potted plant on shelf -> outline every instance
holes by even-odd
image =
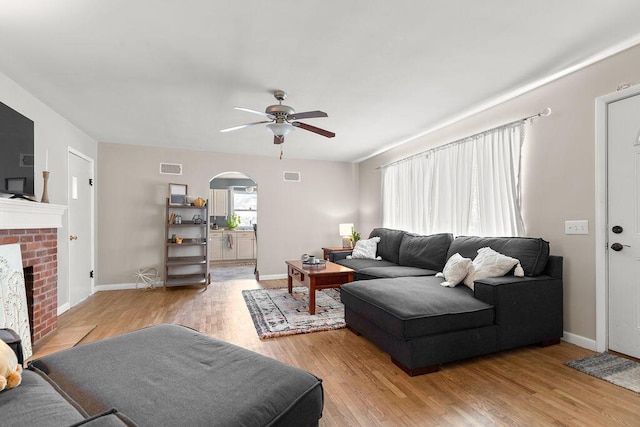
[[[240,216],[234,213],[227,220],[227,224],[228,228],[233,230],[239,226],[241,222]]]

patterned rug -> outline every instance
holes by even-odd
[[[564,363],[568,366],[595,377],[607,381],[640,394],[640,363],[621,357],[610,354],[605,352],[584,358],[571,361]]]
[[[316,292],[316,315],[310,315],[308,311],[308,287],[294,287],[291,295],[286,288],[279,288],[248,290],[243,290],[242,293],[258,334],[261,339],[297,334],[338,329],[345,327],[344,312],[344,307],[340,301],[339,289],[327,289]]]

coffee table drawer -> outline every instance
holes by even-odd
[[[305,274],[296,269],[292,268],[294,267],[289,266],[289,270],[288,275],[297,280],[301,282],[304,282],[305,278]]]

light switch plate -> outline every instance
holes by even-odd
[[[572,220],[570,221],[565,221],[565,234],[569,235],[570,234],[589,234],[588,220]]]

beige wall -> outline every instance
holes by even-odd
[[[303,252],[322,256],[321,247],[341,245],[337,224],[344,222],[355,222],[358,210],[358,165],[350,163],[287,159],[279,160],[275,151],[273,157],[248,156],[176,149],[168,149],[105,143],[99,143],[98,192],[98,252],[97,285],[109,285],[131,283],[138,268],[155,266],[161,271],[163,254],[165,203],[169,182],[188,184],[188,194],[208,198],[209,181],[218,174],[230,171],[240,172],[254,179],[258,186],[258,268],[261,276],[286,275],[285,260],[298,259]],[[159,175],[160,162],[183,163],[183,176]],[[282,171],[301,171],[301,183],[283,182]]]
[[[0,101],[34,121],[35,159],[35,194],[40,199],[43,187],[42,171],[45,165],[45,154],[48,149],[50,177],[48,183],[48,192],[50,203],[68,206],[67,180],[68,172],[68,165],[67,158],[68,148],[72,148],[95,160],[97,153],[97,142],[89,137],[69,122],[0,72]],[[58,230],[58,307],[68,308],[69,298],[69,281],[68,268],[69,264],[68,229],[67,225],[68,217],[66,213],[63,219],[63,227]]]
[[[620,84],[640,81],[640,46],[626,51],[571,74],[495,107],[360,163],[361,200],[359,222],[364,235],[381,223],[380,199],[380,175],[376,168],[381,165],[489,128],[536,113],[547,107],[552,107],[552,116],[537,119],[525,129],[527,133],[523,154],[522,174],[523,214],[528,236],[541,236],[550,242],[552,254],[564,256],[564,330],[587,340],[595,340],[595,177],[594,140],[595,98],[615,91]],[[589,219],[590,235],[564,235],[564,220]]]

